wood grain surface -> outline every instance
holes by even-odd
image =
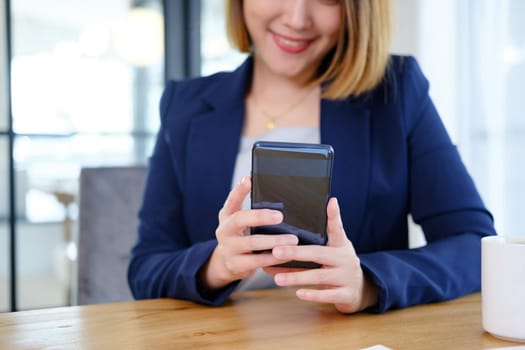
[[[295,298],[295,289],[274,289],[236,293],[227,305],[219,307],[208,307],[185,301],[163,299],[47,309],[0,314],[0,348],[7,349],[230,349],[360,349],[380,344],[392,349],[482,349],[520,345],[515,343],[500,340],[483,331],[481,324],[481,302],[479,293],[448,302],[418,306],[379,315],[363,313],[348,315],[339,314],[332,306],[303,302]]]

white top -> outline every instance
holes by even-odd
[[[243,177],[250,174],[251,170],[251,153],[253,145],[256,141],[275,141],[288,142],[311,143],[320,143],[320,129],[317,127],[280,127],[269,131],[256,137],[244,136],[241,139],[240,149],[236,159],[235,168],[232,183],[232,187],[239,183]],[[252,276],[242,281],[235,290],[247,290],[272,288],[276,287],[272,276],[265,273],[262,269],[258,269]],[[244,209],[250,209],[250,198],[248,195],[244,201],[242,207]]]

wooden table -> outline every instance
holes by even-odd
[[[231,303],[221,307],[207,307],[180,300],[165,299],[47,309],[0,314],[0,349],[80,348],[87,349],[261,349],[269,350],[286,349],[360,349],[380,344],[393,349],[480,349],[496,347],[516,346],[521,344],[500,340],[484,332],[481,325],[480,294],[475,294],[450,302],[419,306],[397,311],[391,311],[381,315],[367,314],[341,315],[330,306],[297,301],[293,289],[274,289],[233,294]]]

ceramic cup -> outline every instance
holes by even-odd
[[[482,304],[483,328],[494,336],[508,340],[525,342],[525,237],[516,237],[492,236],[482,238]]]

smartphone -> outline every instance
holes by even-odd
[[[258,141],[252,147],[252,174],[251,209],[267,208],[281,211],[283,215],[283,222],[279,224],[254,227],[251,228],[251,234],[294,234],[299,237],[299,245],[325,245],[327,241],[326,226],[327,220],[326,207],[330,195],[334,151],[331,145],[281,142]],[[317,263],[292,261],[278,266],[312,268],[319,267]]]

